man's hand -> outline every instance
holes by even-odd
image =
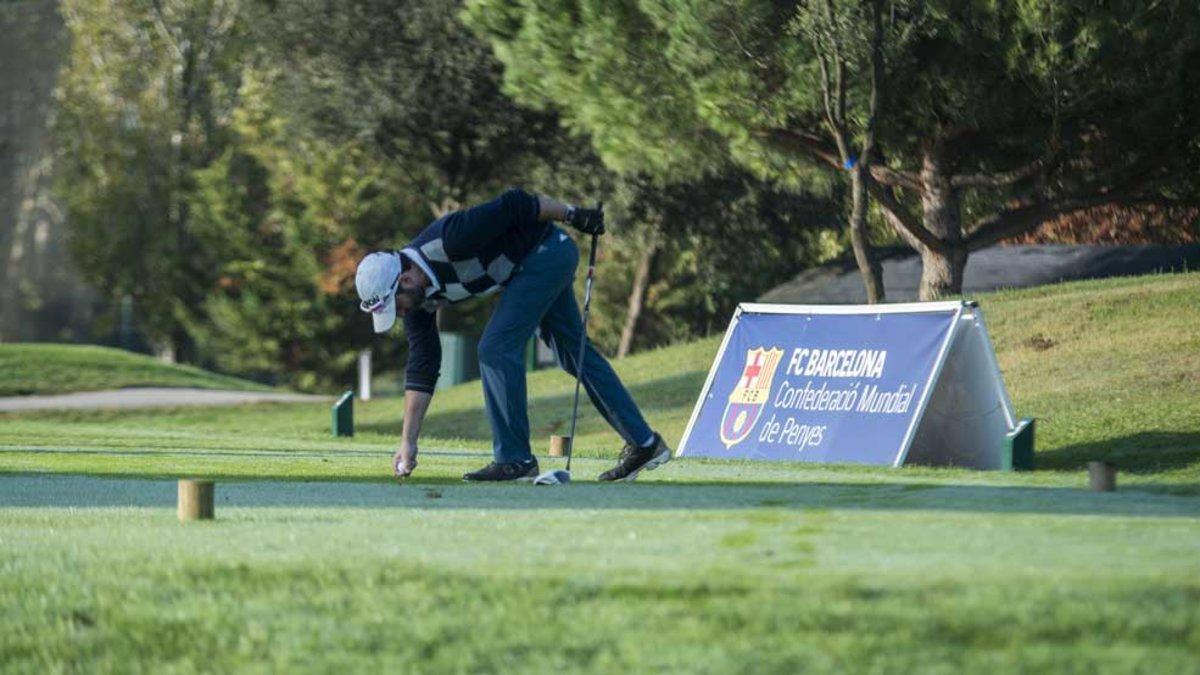
[[[394,474],[398,479],[402,479],[410,475],[416,468],[418,451],[417,442],[422,422],[431,400],[432,394],[408,389],[405,393],[405,410],[403,422],[403,429],[399,448],[394,454],[392,467]]]
[[[591,209],[575,207],[568,212],[567,224],[586,234],[597,235],[601,235],[605,233],[604,213],[602,207]]]
[[[393,457],[393,470],[396,478],[401,479],[408,477],[414,471],[417,466],[417,458],[418,450],[415,444],[410,444],[406,442],[402,442],[399,449],[395,453]]]

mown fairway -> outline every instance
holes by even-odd
[[[1196,672],[1200,667],[1200,274],[1060,286],[981,298],[1017,412],[1039,418],[1039,471],[1032,474],[678,461],[630,486],[462,486],[456,475],[486,461],[486,428],[476,383],[437,395],[417,479],[400,486],[386,479],[392,440],[399,426],[397,401],[378,401],[357,410],[362,433],[353,440],[328,439],[329,410],[321,405],[266,405],[224,410],[0,416],[0,525],[0,668],[9,671],[334,671],[351,667],[402,672],[604,671],[609,672],[958,672],[967,671]],[[629,358],[619,366],[654,425],[676,442],[717,343],[710,340]],[[218,477],[217,522],[182,526],[174,520],[172,479],[183,474]],[[562,373],[540,373],[531,379],[533,425],[540,438],[565,425],[572,382]],[[617,440],[589,410],[574,477],[590,479],[611,461]],[[1121,468],[1118,494],[1087,493],[1083,464],[1107,457]]]

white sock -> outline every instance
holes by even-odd
[[[655,443],[656,437],[655,439],[655,434],[652,434],[647,440],[642,443],[639,447],[643,448],[647,448],[651,446]]]

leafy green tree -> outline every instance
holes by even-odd
[[[227,371],[255,374],[306,389],[345,385],[359,349],[373,336],[352,298],[354,266],[365,251],[358,241],[382,238],[392,231],[392,223],[406,218],[396,170],[355,144],[339,145],[293,138],[270,104],[270,81],[252,70],[243,88],[242,103],[232,116],[231,129],[237,136],[228,151],[194,177],[197,187],[190,201],[195,239],[214,261],[215,281],[186,327],[201,347],[200,356]],[[383,343],[384,357],[397,352],[398,343]]]
[[[237,0],[65,0],[60,7],[70,33],[71,48],[61,79],[55,127],[58,147],[56,184],[67,211],[73,255],[85,279],[115,298],[132,295],[141,311],[141,324],[165,353],[186,355],[188,343],[182,320],[197,307],[211,278],[209,259],[194,243],[187,197],[193,187],[192,174],[216,158],[226,141],[226,119],[235,104],[245,43]]]
[[[279,101],[308,134],[333,142],[354,142],[371,149],[403,169],[411,198],[422,202],[432,216],[490,197],[507,186],[525,180],[536,166],[571,146],[559,126],[557,116],[523,107],[500,91],[501,66],[491,54],[488,45],[462,28],[457,3],[434,0],[299,0],[262,7],[256,19],[257,31],[272,63],[280,67]]]
[[[1200,101],[1200,6],[1189,2],[1109,2],[1090,4],[1041,1],[1022,3],[942,3],[929,5],[903,77],[895,81],[884,132],[892,165],[875,174],[875,192],[895,227],[924,257],[923,298],[960,292],[963,272],[970,252],[1033,229],[1051,220],[1102,205],[1125,206],[1172,203],[1194,197],[1200,118],[1190,112]]]
[[[805,156],[782,152],[765,155],[747,119],[761,126],[764,115],[785,115],[804,122],[808,134],[842,150],[842,158],[829,160],[853,167],[847,174],[854,205],[849,218],[852,244],[873,301],[883,299],[881,276],[868,239],[865,167],[869,165],[874,144],[872,115],[879,99],[873,67],[881,63],[884,32],[877,11],[837,12],[824,4],[805,15],[781,14],[762,2],[753,16],[740,14],[726,4],[688,5],[682,17],[670,3],[533,3],[475,0],[468,3],[470,24],[491,40],[506,67],[506,84],[515,95],[562,112],[569,123],[590,134],[606,164],[622,172],[648,172],[664,180],[687,181],[724,172],[731,159],[795,194],[827,193],[838,179]],[[735,64],[761,41],[770,43],[778,62],[771,73],[743,74]],[[802,85],[768,99],[754,89],[753,76],[778,79],[799,66],[806,71],[795,76]],[[696,40],[684,34],[690,19],[726,34],[736,43],[737,56],[719,52],[708,35]],[[793,37],[802,34],[826,40],[830,50],[823,92],[813,87],[822,81],[816,74],[818,60]],[[703,64],[705,82],[674,67],[675,62]],[[739,101],[712,100],[712,93],[738,90]],[[776,39],[782,29],[789,37],[781,47]],[[775,31],[754,33],[760,22]],[[861,149],[853,147],[858,138],[865,136]],[[754,67],[768,68],[760,59]]]
[[[903,30],[884,30],[882,0],[838,2],[823,0],[804,5],[793,20],[795,31],[805,36],[817,63],[824,125],[849,178],[851,203],[849,223],[853,252],[865,285],[868,303],[884,302],[885,296],[881,265],[875,257],[869,237],[868,220],[868,188],[871,167],[876,151],[876,129],[885,83],[885,51],[896,51],[896,42],[903,43]]]
[[[724,147],[737,161],[768,176],[801,184],[820,180],[812,167],[826,167],[830,177],[850,164],[852,179],[866,188],[901,237],[920,252],[925,263],[920,297],[930,299],[959,291],[969,253],[1068,213],[1101,205],[1171,202],[1194,195],[1199,116],[1192,114],[1200,97],[1200,6],[1188,1],[1067,3],[1044,0],[1016,3],[934,1],[925,3],[733,0],[717,3],[680,0],[470,0],[469,21],[493,42],[512,91],[552,101],[570,122],[590,132],[607,164],[662,173],[701,163],[711,148]],[[870,162],[850,163],[852,145]]]

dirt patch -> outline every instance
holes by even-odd
[[[1050,349],[1058,344],[1056,341],[1043,335],[1042,333],[1038,333],[1023,341],[1023,345],[1037,351],[1045,351]]]

